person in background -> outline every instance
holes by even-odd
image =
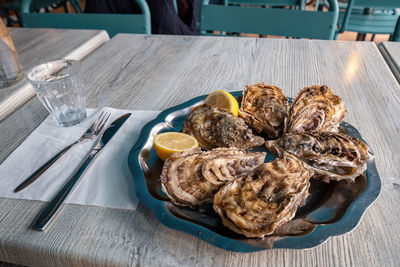
[[[178,15],[174,8],[173,0],[146,0],[150,10],[151,15],[152,33],[157,34],[191,35],[197,35],[199,32],[198,24],[200,16],[200,12],[201,0],[177,0],[178,10]],[[121,14],[132,13],[136,14],[140,12],[140,7],[132,0],[86,0],[85,13],[123,13]]]

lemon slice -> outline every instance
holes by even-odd
[[[172,154],[176,152],[182,152],[185,150],[198,147],[198,142],[193,136],[186,134],[178,132],[164,132],[166,133],[157,134],[154,138],[154,147],[157,154],[160,158],[164,161]]]
[[[229,93],[223,90],[217,90],[208,95],[206,99],[205,98],[205,103],[209,104],[210,105],[218,107],[220,109],[230,112],[236,116],[238,116],[239,106],[237,100]]]

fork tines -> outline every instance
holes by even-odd
[[[96,120],[91,127],[92,128],[95,135],[96,135],[103,129],[105,125],[108,121],[111,115],[111,113],[103,111],[102,111],[100,115]]]

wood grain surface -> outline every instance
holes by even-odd
[[[105,42],[109,40],[109,36],[105,31],[93,30],[77,30],[55,29],[19,28],[8,28],[11,37],[15,46],[22,66],[25,71],[36,65],[52,60],[56,60],[65,58],[81,60]],[[34,96],[35,94],[31,85],[24,79],[19,83],[6,89],[0,89],[0,122],[4,119]]]
[[[400,84],[400,42],[381,42],[378,47],[388,64],[396,78],[399,82]]]
[[[167,228],[157,221],[149,209],[139,204],[137,211],[131,211],[67,204],[48,230],[44,232],[30,231],[29,226],[38,212],[46,204],[41,202],[0,198],[0,261],[39,266],[104,266],[108,265],[169,266],[397,266],[400,261],[400,208],[400,170],[397,165],[400,160],[400,87],[374,43],[352,42],[241,38],[125,35],[118,35],[83,60],[89,106],[96,104],[98,90],[106,106],[127,109],[161,110],[181,103],[191,98],[219,89],[234,91],[241,90],[247,84],[263,81],[281,87],[287,96],[295,96],[300,88],[314,84],[326,84],[342,97],[348,110],[345,120],[354,125],[367,141],[375,153],[378,168],[382,181],[382,191],[380,197],[366,212],[357,229],[345,235],[333,237],[320,246],[305,250],[267,250],[248,254],[228,252],[213,246],[190,235]],[[0,124],[0,161],[1,163],[48,114],[35,97]]]

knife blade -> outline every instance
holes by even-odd
[[[74,172],[65,184],[56,195],[53,199],[37,217],[34,222],[31,228],[35,230],[42,231],[46,229],[46,228],[60,209],[63,203],[67,198],[69,194],[73,189],[76,184],[88,168],[93,162],[97,157],[99,153],[113,137],[118,131],[129,117],[132,113],[127,113],[112,122],[108,128],[104,132],[94,147],[89,153],[84,160]]]

